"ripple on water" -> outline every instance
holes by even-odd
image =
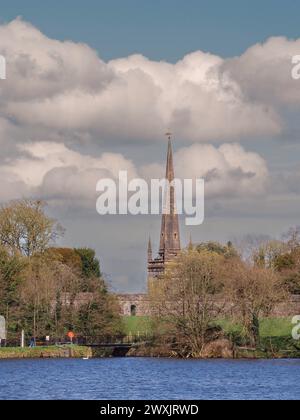
[[[300,360],[227,361],[223,360],[210,361],[136,358],[73,360],[66,359],[56,360],[16,360],[0,361],[0,399],[87,399],[91,400],[146,399],[154,400],[173,399],[276,399],[296,400],[300,399]]]

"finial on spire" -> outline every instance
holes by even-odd
[[[170,141],[171,141],[173,133],[169,130],[165,135],[168,139]]]

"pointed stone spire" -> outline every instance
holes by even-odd
[[[152,261],[153,256],[152,252],[152,248],[151,237],[149,237],[148,248],[148,262]]]
[[[168,136],[168,151],[167,155],[166,174],[166,179],[170,182],[172,182],[173,181],[175,177],[174,174],[173,155],[171,137],[171,133],[167,133],[166,135]]]
[[[161,232],[160,243],[160,248],[159,253],[161,257],[165,260],[170,259],[175,256],[180,252],[181,248],[180,243],[180,239],[179,224],[178,215],[176,211],[176,205],[175,188],[172,184],[166,191],[165,197],[164,208],[166,210],[162,216]],[[168,148],[166,170],[166,178],[170,184],[173,182],[175,178],[174,173],[173,156],[171,138],[171,133],[167,133],[168,141]]]

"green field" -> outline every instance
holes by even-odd
[[[150,318],[150,317],[145,316],[141,317],[138,317],[128,316],[123,318],[124,329],[124,333],[127,335],[148,335],[152,333],[152,322]]]
[[[291,337],[291,334],[293,326],[291,322],[291,318],[267,318],[261,320],[260,325],[260,334],[262,338],[267,337]],[[127,335],[131,334],[134,335],[151,335],[152,331],[153,331],[151,319],[148,317],[123,317],[124,327],[124,333]],[[227,333],[237,333],[241,331],[241,327],[229,320],[223,320],[218,323],[224,330]]]
[[[260,321],[260,335],[262,338],[269,337],[291,337],[292,331],[293,326],[291,322],[291,318],[265,318]],[[241,331],[241,327],[237,324],[235,324],[229,320],[223,320],[218,323],[224,330],[227,333],[237,333]]]

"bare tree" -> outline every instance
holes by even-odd
[[[170,263],[164,276],[152,284],[150,295],[154,311],[161,331],[170,338],[173,343],[173,349],[182,356],[200,357],[206,343],[213,339],[212,335],[216,332],[213,327],[213,323],[222,311],[223,305],[220,295],[222,289],[221,274],[224,257],[216,253],[205,250],[199,252],[195,250],[189,250],[181,254],[174,262]]]
[[[254,253],[253,256],[253,261],[256,265],[267,268],[273,269],[275,268],[277,259],[282,255],[288,251],[288,246],[285,242],[277,240],[271,240],[261,245]]]
[[[258,248],[259,249],[267,243],[272,240],[269,235],[261,235],[249,234],[239,238],[234,238],[233,243],[239,254],[242,259],[246,261],[253,262],[254,257],[257,253]]]
[[[294,250],[299,248],[300,246],[300,226],[296,226],[291,228],[285,233],[284,233],[282,237],[284,242],[286,242],[287,246],[290,251],[294,251]]]
[[[285,300],[287,295],[278,275],[272,270],[267,268],[256,266],[252,266],[237,259],[229,262],[226,270],[227,276],[224,277],[225,281],[225,291],[228,301],[233,305],[233,312],[237,319],[242,321],[244,332],[253,347],[257,346],[259,342],[259,325],[261,317],[270,315],[275,305]]]

